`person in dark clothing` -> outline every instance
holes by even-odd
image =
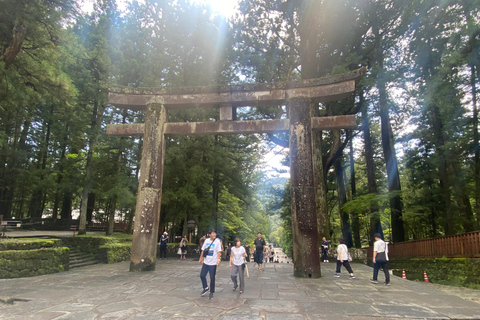
[[[244,246],[246,254],[247,254],[245,260],[247,261],[245,262],[250,262],[250,248],[247,241],[246,241]]]
[[[262,234],[260,231],[257,235],[257,239],[255,239],[254,243],[254,247],[255,251],[254,260],[258,265],[258,270],[261,270],[263,262],[263,251],[265,250],[266,244],[265,240],[262,238]]]
[[[160,257],[161,259],[163,254],[163,258],[167,259],[167,242],[169,237],[167,232],[164,232],[161,237],[160,240],[159,244],[160,250]]]
[[[377,233],[374,236],[375,240],[373,252],[373,260],[374,266],[373,277],[370,281],[375,284],[378,284],[378,274],[380,269],[383,269],[385,276],[385,284],[390,287],[390,278],[387,263],[388,259],[389,261],[388,254],[388,247],[386,243],[381,239],[381,234]]]
[[[329,240],[328,242],[324,236],[321,242],[321,244],[322,258],[323,262],[329,262],[328,260],[328,256]]]
[[[226,251],[226,261],[230,261],[230,260],[232,245],[233,244],[229,243],[227,248]]]

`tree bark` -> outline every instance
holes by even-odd
[[[480,145],[479,141],[478,118],[477,97],[476,82],[476,78],[475,74],[479,72],[478,68],[476,71],[475,65],[471,65],[471,74],[470,83],[472,91],[473,117],[473,136],[474,158],[474,178],[475,184],[474,195],[475,205],[474,209],[477,220],[476,226],[477,230],[480,229],[480,151],[479,149]]]
[[[360,222],[359,213],[356,211],[351,212],[352,224],[353,241],[355,248],[361,248],[360,226]],[[352,201],[356,196],[356,187],[354,161],[354,153],[353,142],[354,141],[350,140],[350,152],[349,156],[350,160],[350,179],[351,191],[351,195]]]
[[[334,165],[335,169],[337,186],[337,191],[338,207],[341,224],[342,236],[344,239],[346,244],[349,248],[353,246],[353,242],[351,228],[350,219],[349,214],[344,212],[343,205],[347,202],[345,181],[344,180],[344,171],[342,158],[341,157],[336,160]]]
[[[374,154],[373,143],[370,130],[370,124],[367,107],[369,107],[364,102],[364,94],[361,90],[360,97],[360,101],[362,112],[362,127],[364,135],[364,145],[365,159],[367,171],[367,186],[369,194],[378,195],[377,183],[375,175],[375,171]],[[369,245],[373,246],[375,233],[379,233],[383,236],[383,232],[381,224],[378,203],[375,201],[370,203],[369,210],[370,221],[369,238]]]
[[[10,44],[3,52],[0,56],[0,61],[4,61],[7,68],[11,64],[20,51],[26,36],[27,28],[23,23],[17,20],[13,29],[12,40]]]
[[[389,113],[387,93],[385,82],[384,58],[382,48],[378,48],[378,54],[377,61],[380,71],[377,80],[377,84],[379,92],[379,98],[381,125],[382,146],[387,169],[388,189],[389,193],[393,193],[390,197],[391,220],[392,232],[392,241],[395,243],[405,241],[405,233],[404,224],[402,219],[403,209],[403,201],[400,194],[401,190],[400,178],[399,174],[398,163],[395,150],[393,133],[390,122]]]
[[[86,234],[87,213],[88,203],[88,196],[91,190],[93,181],[92,180],[92,171],[93,151],[96,146],[98,136],[97,132],[100,125],[103,112],[103,107],[99,106],[99,102],[96,100],[94,100],[94,107],[92,115],[91,124],[91,132],[89,141],[88,148],[85,171],[84,187],[83,189],[81,203],[79,222],[79,226],[78,235],[82,235]]]

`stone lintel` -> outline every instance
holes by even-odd
[[[144,130],[144,123],[137,123],[133,124],[107,124],[106,133],[107,135],[114,136],[143,136]]]
[[[325,102],[342,99],[350,95],[355,89],[355,79],[313,87],[301,87],[281,89],[246,91],[212,92],[195,93],[173,94],[133,94],[109,92],[108,102],[116,107],[134,110],[142,110],[146,109],[146,105],[156,97],[161,96],[166,109],[217,108],[226,104],[229,104],[235,107],[248,106],[258,106],[276,104],[284,104],[289,99],[300,97],[305,97],[317,102]]]
[[[188,123],[165,123],[165,135],[196,135],[219,134],[241,134],[286,132],[289,130],[288,119],[280,120],[261,120],[239,121],[196,122]],[[352,129],[356,128],[356,121],[354,115],[346,115],[344,116],[318,117],[311,119],[311,124],[312,130]],[[144,124],[113,124],[107,125],[106,135],[117,136],[143,136]]]
[[[111,86],[109,89],[110,92],[134,95],[176,95],[191,94],[214,93],[221,93],[263,91],[268,91],[285,89],[302,88],[323,86],[352,80],[358,82],[364,75],[367,71],[365,67],[363,67],[356,70],[341,74],[331,75],[321,78],[284,82],[260,83],[233,85],[209,86],[181,87],[144,88],[144,87],[137,88],[121,86]]]

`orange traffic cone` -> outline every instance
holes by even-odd
[[[402,279],[407,279],[406,276],[405,269],[403,269],[402,275]]]
[[[429,282],[429,280],[427,276],[426,271],[424,271],[424,280],[425,282]]]

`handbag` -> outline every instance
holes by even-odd
[[[244,263],[243,265],[245,270],[245,274],[248,279],[249,277],[249,273],[247,264]]]
[[[375,257],[376,262],[385,262],[387,261],[386,254],[387,247],[385,243],[384,249],[385,247],[385,251],[381,252],[377,252],[376,259]]]
[[[210,247],[211,247],[214,241],[203,251],[203,257],[204,257],[208,256]]]
[[[177,254],[180,255],[182,254],[182,252],[181,248],[178,248]]]
[[[350,262],[354,261],[353,260],[349,252],[347,253],[348,257],[348,261]]]
[[[376,259],[375,257],[377,263],[378,262],[386,262],[387,260],[386,261],[386,256],[385,252],[377,252]]]

